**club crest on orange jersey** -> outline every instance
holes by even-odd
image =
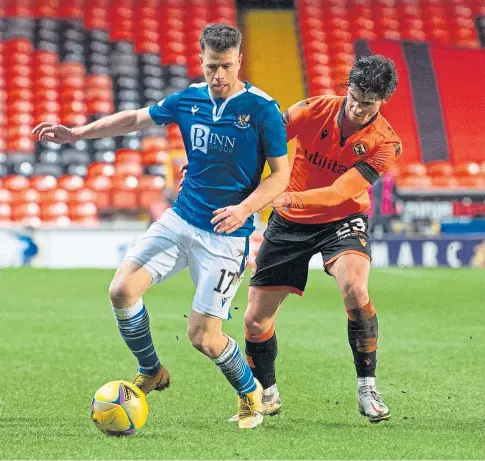
[[[361,156],[365,155],[368,151],[368,146],[365,142],[361,141],[359,141],[352,144],[353,150],[355,154],[356,155],[360,157]]]
[[[237,122],[235,122],[235,125],[237,128],[244,129],[248,128],[249,126],[250,115],[240,114],[237,117]]]

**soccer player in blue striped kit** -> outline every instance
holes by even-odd
[[[214,361],[238,394],[239,428],[253,428],[263,421],[262,389],[244,359],[236,342],[222,332],[222,320],[228,318],[230,305],[238,287],[247,261],[250,235],[254,229],[252,214],[263,208],[286,189],[289,177],[285,128],[277,103],[263,91],[237,78],[242,59],[240,51],[241,35],[237,29],[223,24],[209,24],[201,34],[201,64],[206,81],[170,95],[156,105],[138,110],[122,111],[85,126],[71,128],[44,122],[33,130],[40,140],[65,143],[83,139],[118,136],[156,125],[179,124],[188,158],[188,166],[183,188],[173,206],[138,239],[126,254],[110,286],[110,297],[121,335],[140,364],[133,382],[146,393],[167,388],[170,382],[169,372],[160,362],[152,342],[148,315],[142,296],[151,285],[162,282],[188,266],[196,289],[189,320],[188,335],[195,348]],[[262,183],[260,179],[265,160],[270,165],[271,173]]]

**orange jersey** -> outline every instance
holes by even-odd
[[[294,105],[284,113],[288,141],[296,136],[296,151],[292,159],[290,184],[287,190],[293,198],[292,208],[278,209],[279,214],[290,221],[308,224],[324,223],[341,219],[351,214],[365,211],[370,208],[370,199],[367,190],[396,160],[400,156],[402,149],[400,140],[383,116],[379,113],[358,131],[344,139],[341,133],[341,125],[345,110],[346,98],[326,95],[309,98]],[[315,199],[321,190],[325,195],[320,194],[320,201]],[[354,187],[347,187],[350,183]]]

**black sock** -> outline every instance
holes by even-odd
[[[246,340],[246,352],[248,363],[253,372],[254,376],[261,384],[265,390],[275,384],[276,384],[275,367],[275,361],[277,354],[277,339],[275,333],[271,338],[265,341],[257,343]]]
[[[360,319],[353,321],[348,319],[348,336],[349,342],[353,355],[357,373],[357,377],[375,377],[376,363],[376,345],[378,333],[378,323],[376,313],[372,317],[366,320]]]

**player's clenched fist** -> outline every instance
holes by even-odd
[[[69,143],[76,141],[76,137],[73,130],[60,124],[56,124],[47,122],[42,122],[33,129],[32,134],[39,134],[39,140],[44,141],[53,142],[58,144]]]

